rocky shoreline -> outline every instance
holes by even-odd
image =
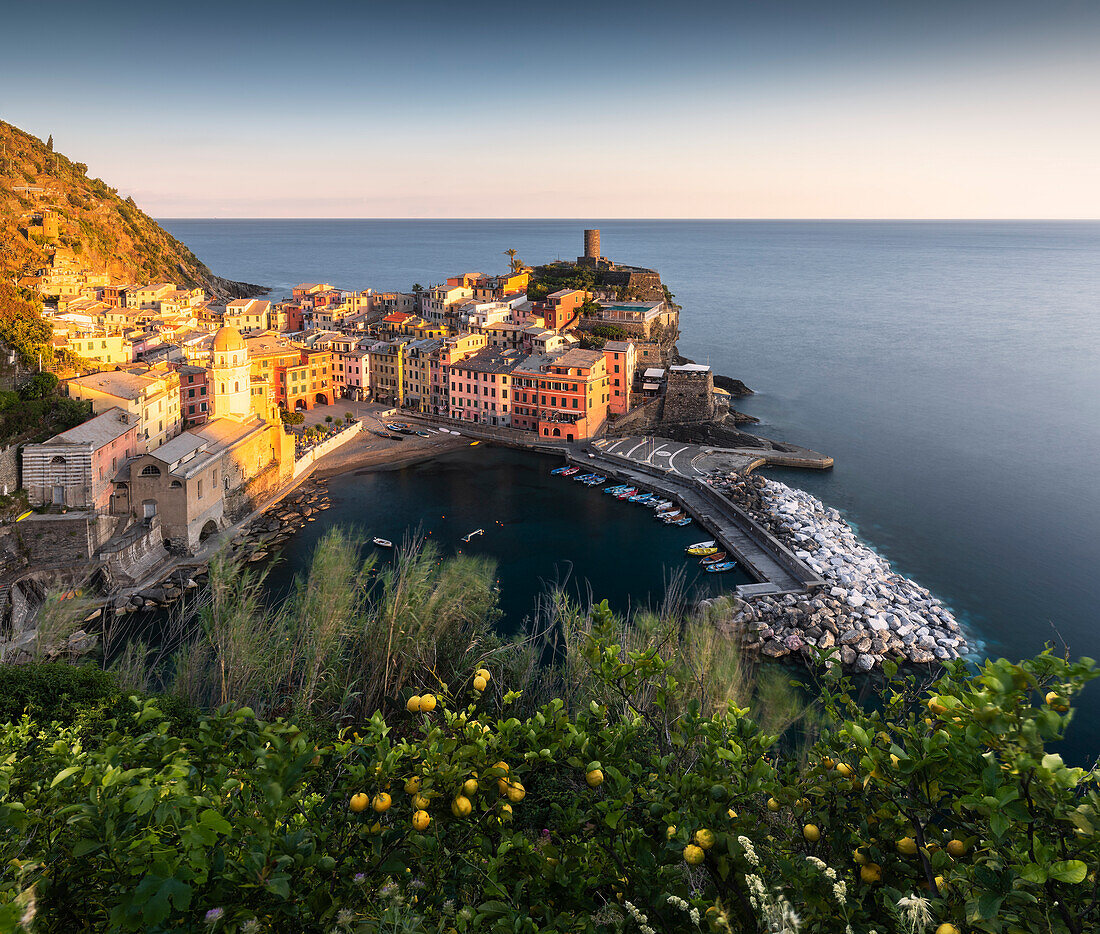
[[[732,628],[740,634],[746,648],[770,659],[797,655],[809,659],[826,649],[835,649],[843,666],[866,673],[887,661],[903,664],[937,664],[966,655],[969,647],[956,618],[928,590],[894,571],[888,562],[860,540],[836,509],[828,508],[811,495],[763,477],[749,475],[716,482],[716,486],[770,530],[827,583],[813,595],[750,598],[732,620]]]

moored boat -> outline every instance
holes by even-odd
[[[561,475],[565,473],[569,469],[570,469],[568,465],[551,470],[550,473],[552,475]]]
[[[693,520],[690,516],[684,516],[684,517],[677,519],[672,524],[683,527],[691,524]]]
[[[721,573],[733,570],[737,565],[737,561],[726,561],[713,564],[706,567],[706,572],[711,573]]]
[[[708,540],[695,543],[686,547],[685,551],[689,554],[709,554],[713,551],[704,551],[696,549],[708,549],[717,550],[715,540]]]
[[[687,554],[698,557],[704,557],[718,553],[718,548],[714,546],[702,548],[689,548]]]
[[[727,559],[727,553],[723,551],[719,551],[701,559],[700,563],[705,566],[707,565],[721,563]]]
[[[563,471],[561,475],[567,477],[571,477],[580,472],[580,467],[572,466]]]
[[[390,541],[383,538],[377,537],[372,538],[372,543],[378,547],[389,548],[393,548],[393,543]]]

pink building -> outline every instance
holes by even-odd
[[[636,365],[636,349],[633,341],[607,341],[603,347],[608,378],[609,396],[608,413],[614,415],[626,414],[630,410],[632,388]]]
[[[362,399],[369,390],[369,351],[362,349],[354,349],[336,354],[336,382],[339,395],[346,398]]]
[[[119,408],[113,408],[40,444],[28,444],[23,447],[23,483],[32,505],[50,505],[108,513],[114,479],[120,467],[131,457],[145,453],[145,444],[139,435],[140,419]]]
[[[484,349],[452,365],[448,370],[450,417],[493,426],[510,427],[512,402],[510,398],[513,371],[525,356],[519,351],[500,352],[494,349]]]
[[[207,376],[207,371],[204,367],[188,364],[178,364],[173,367],[179,375],[180,389],[180,414],[187,427],[192,427],[206,423],[210,416]]]

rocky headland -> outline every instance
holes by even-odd
[[[967,641],[952,613],[931,592],[893,570],[888,562],[859,539],[837,510],[825,506],[811,495],[763,477],[749,475],[718,481],[715,485],[772,532],[827,583],[812,595],[763,596],[746,600],[729,627],[740,634],[746,648],[772,659],[799,655],[810,659],[822,650],[834,649],[842,665],[858,671],[870,671],[888,660],[901,664],[934,664],[957,658],[968,653]]]

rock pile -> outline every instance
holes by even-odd
[[[828,583],[812,596],[763,597],[748,601],[736,621],[746,644],[768,657],[777,658],[799,653],[810,657],[819,650],[837,646],[842,664],[866,672],[887,660],[922,664],[939,663],[967,653],[967,642],[952,614],[924,588],[892,570],[889,563],[860,540],[835,509],[828,508],[809,494],[760,477],[737,477],[716,485],[773,531],[804,562]]]

